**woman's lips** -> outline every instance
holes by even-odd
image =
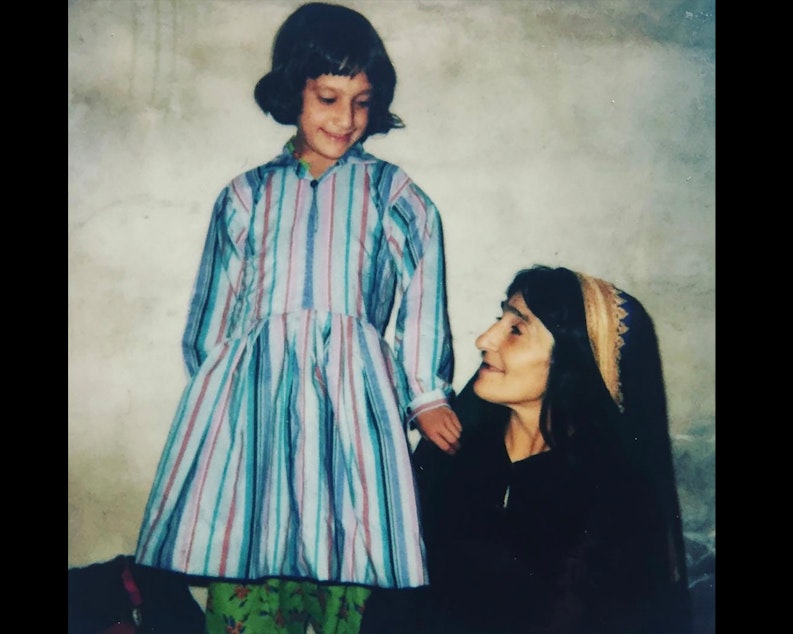
[[[500,368],[495,367],[484,361],[483,361],[480,366],[480,371],[485,372],[501,372]]]

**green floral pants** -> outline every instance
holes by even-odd
[[[209,584],[206,609],[206,634],[305,634],[309,623],[317,634],[358,634],[364,609],[364,605],[371,592],[370,588],[352,585],[330,585],[304,580],[268,579],[261,583],[247,584],[221,582]]]

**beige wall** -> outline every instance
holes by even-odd
[[[461,387],[479,362],[473,339],[495,317],[506,286],[516,269],[536,263],[561,264],[609,279],[638,297],[653,315],[660,338],[687,532],[707,541],[714,533],[715,343],[715,75],[714,0],[660,3],[649,0],[351,0],[347,4],[364,12],[382,34],[399,74],[394,108],[408,127],[367,141],[366,149],[405,168],[441,209],[446,237],[449,299],[457,362],[455,386]],[[188,299],[215,196],[230,178],[275,156],[292,131],[265,117],[252,98],[253,85],[269,67],[270,46],[277,27],[300,2],[281,0],[69,0],[69,549],[70,567],[133,552],[147,494],[185,378],[180,346]]]

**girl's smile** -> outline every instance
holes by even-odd
[[[296,142],[296,156],[308,163],[312,176],[318,178],[354,145],[364,134],[369,122],[369,104],[371,97],[372,87],[365,73],[359,73],[352,77],[336,75],[322,75],[314,79],[307,79],[303,94],[302,110],[298,119],[298,130]]]

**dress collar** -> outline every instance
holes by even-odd
[[[294,156],[296,136],[292,136],[283,147],[281,155],[275,159],[274,164],[282,166],[293,166],[298,176],[311,178],[308,163]],[[344,165],[348,163],[370,163],[374,161],[375,157],[365,151],[361,142],[357,142],[337,161],[335,165],[330,167],[325,173],[326,174],[336,167]]]

